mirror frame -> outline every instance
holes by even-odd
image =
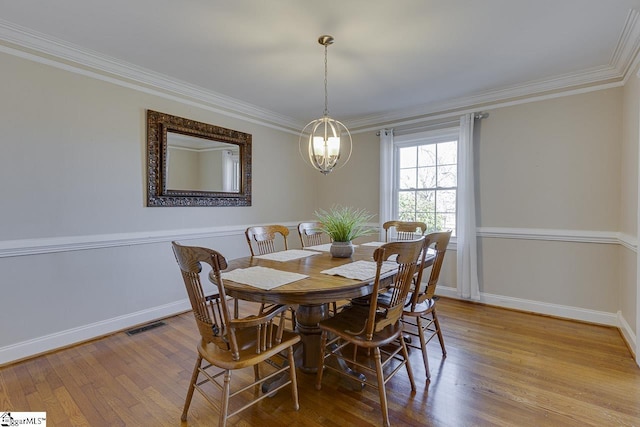
[[[216,206],[251,206],[251,160],[252,135],[246,133],[171,115],[147,109],[147,207],[158,207],[195,206],[203,207]],[[188,190],[168,190],[166,173],[167,169],[167,132],[171,132],[237,145],[239,149],[241,171],[240,176],[240,189],[237,193]]]

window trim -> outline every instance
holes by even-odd
[[[399,151],[401,148],[421,145],[428,145],[456,140],[458,145],[460,141],[460,126],[446,128],[421,132],[394,136],[393,142],[392,159],[393,168],[392,191],[391,204],[392,202],[392,214],[394,218],[399,218],[398,208],[399,178],[400,172],[399,157]],[[458,208],[458,197],[456,197],[456,216]],[[457,236],[457,228],[454,234]],[[455,163],[458,165],[458,158]],[[456,185],[456,193],[458,186]]]

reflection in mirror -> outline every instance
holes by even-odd
[[[192,190],[201,191],[238,193],[240,180],[239,149],[237,145],[204,139],[172,132],[167,132],[167,190]]]
[[[147,206],[251,206],[251,135],[237,131],[149,110],[147,114]]]

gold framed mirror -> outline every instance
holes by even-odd
[[[251,206],[251,150],[252,138],[250,134],[163,113],[147,109],[147,206],[155,207],[160,206],[172,207],[177,206]]]

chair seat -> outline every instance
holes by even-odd
[[[437,297],[431,298],[433,299],[428,299],[418,304],[412,309],[412,301],[413,295],[409,294],[406,299],[404,307],[403,314],[413,316],[418,316],[422,315],[427,314],[432,311],[435,305]],[[378,306],[385,307],[389,305],[391,298],[391,291],[386,292],[378,295]]]
[[[352,306],[344,309],[334,316],[320,322],[319,324],[320,328],[344,339],[347,339],[360,347],[369,348],[379,347],[392,342],[402,334],[403,328],[400,322],[389,325],[379,331],[374,333],[371,340],[367,340],[364,331],[365,326],[369,312],[369,307],[365,306]]]
[[[434,308],[436,303],[435,299],[428,299],[418,304],[412,308],[409,300],[409,305],[405,305],[403,312],[404,315],[414,316],[421,316],[430,313]]]
[[[284,331],[281,343],[274,346],[260,353],[256,353],[256,339],[257,337],[255,332],[248,334],[244,331],[237,336],[239,351],[239,360],[234,360],[230,351],[222,349],[214,343],[199,343],[198,350],[202,357],[214,366],[224,369],[230,370],[234,370],[252,366],[256,364],[256,360],[266,360],[281,352],[285,351],[291,346],[300,342],[300,336],[292,332]]]

